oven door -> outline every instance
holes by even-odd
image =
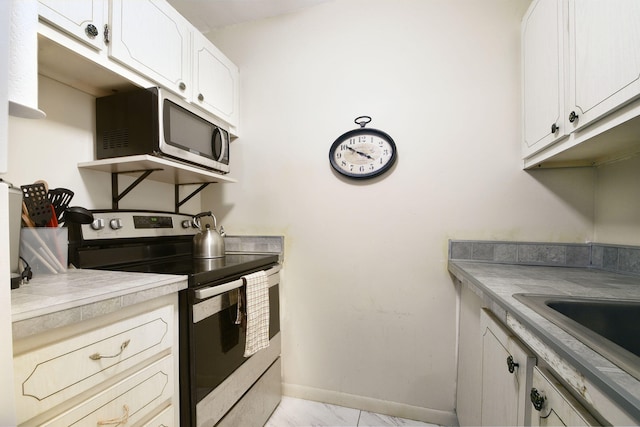
[[[182,342],[181,346],[188,346],[188,353],[181,352],[181,372],[190,379],[182,388],[183,417],[189,414],[192,422],[184,425],[194,425],[195,406],[209,395],[244,363],[250,359],[244,357],[246,338],[244,328],[236,323],[238,307],[238,293],[243,284],[242,278],[215,286],[196,289],[189,289],[191,304],[190,326],[188,332],[189,337],[187,342]],[[267,270],[269,277],[269,336],[270,340],[280,332],[279,283],[279,265]],[[187,389],[189,396],[185,396]]]

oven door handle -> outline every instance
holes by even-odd
[[[234,281],[217,286],[207,287],[209,288],[199,289],[195,290],[195,297],[198,299],[204,299],[212,297],[241,287],[244,283],[243,279],[239,279]]]
[[[219,295],[232,290],[239,288],[244,285],[244,281],[241,277],[240,279],[220,285],[206,288],[200,289],[195,290],[195,297],[198,299],[204,299]],[[269,276],[272,275],[280,271],[282,265],[277,265],[264,272]]]

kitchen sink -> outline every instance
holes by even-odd
[[[632,300],[599,299],[593,298],[567,296],[530,294],[514,294],[515,298],[558,326],[577,338],[585,344],[636,378],[640,380],[640,301]]]

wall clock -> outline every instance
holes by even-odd
[[[332,167],[339,173],[347,177],[355,179],[366,179],[378,176],[389,170],[393,165],[396,159],[397,153],[395,142],[387,133],[376,129],[364,127],[372,120],[370,116],[360,116],[353,121],[361,127],[347,132],[337,138],[330,148],[329,153],[329,159]]]

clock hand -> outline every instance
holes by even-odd
[[[369,158],[369,159],[373,160],[375,159],[371,156],[367,154],[356,150],[351,147],[346,146],[348,147],[346,148],[364,157]]]

